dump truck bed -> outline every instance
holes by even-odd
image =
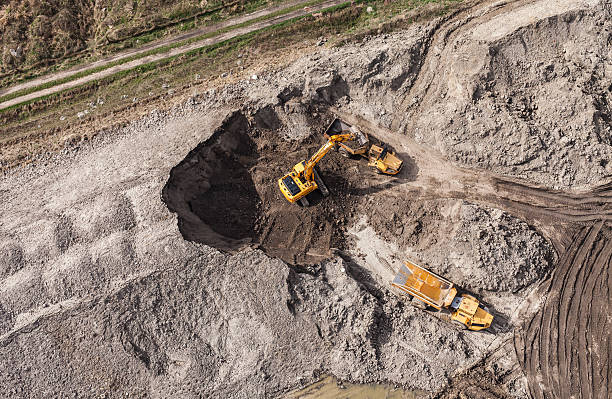
[[[392,285],[403,292],[411,295],[438,309],[448,305],[446,302],[453,299],[448,297],[453,293],[453,283],[413,263],[406,261],[393,280]]]

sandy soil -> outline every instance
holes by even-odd
[[[431,23],[308,56],[285,69],[195,96],[169,114],[153,113],[114,134],[100,135],[91,143],[66,149],[65,154],[11,173],[0,181],[0,235],[0,388],[10,397],[51,397],[70,392],[78,396],[227,397],[277,397],[328,374],[351,382],[396,384],[441,398],[569,397],[606,397],[608,389],[610,227],[612,188],[593,147],[605,158],[612,148],[602,127],[609,118],[610,58],[601,44],[610,28],[610,4],[591,2],[519,2],[483,2]],[[407,164],[396,178],[375,175],[362,161],[346,159],[333,152],[320,165],[333,194],[306,209],[288,205],[276,190],[275,178],[324,142],[321,133],[336,114],[391,145]],[[476,333],[461,330],[389,291],[389,280],[405,257],[424,263],[481,297],[493,310],[496,320],[490,332]],[[529,118],[495,105],[501,88],[535,96],[567,94],[573,118],[589,118],[571,130],[565,154],[554,140],[536,148],[537,157],[513,169],[508,162],[523,162],[513,138],[546,139],[547,124],[558,115],[556,96],[540,102]],[[580,60],[556,58],[560,43],[569,50],[592,48],[590,68],[578,67],[547,81],[529,74],[546,58],[555,61],[554,71]],[[542,58],[495,57],[515,50],[516,40],[535,47]],[[525,72],[514,78],[492,72],[510,65],[508,59],[521,62]],[[591,82],[592,92],[565,93],[569,79]],[[471,124],[505,119],[483,136]],[[507,19],[513,23],[495,34],[490,29]],[[465,146],[444,141],[459,133]]]

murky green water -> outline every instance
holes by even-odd
[[[384,384],[365,384],[367,385],[343,383],[339,385],[337,380],[332,377],[327,377],[317,382],[300,390],[294,391],[284,396],[285,399],[368,399],[417,399],[426,397],[425,392],[420,392],[397,389],[392,386]]]

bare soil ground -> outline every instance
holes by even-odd
[[[601,159],[590,157],[595,146],[605,158],[610,150],[600,127],[609,116],[608,108],[584,109],[590,95],[607,102],[611,60],[600,45],[610,31],[611,10],[608,3],[561,1],[482,2],[433,22],[309,55],[282,69],[198,95],[168,114],[152,113],[113,135],[103,135],[46,162],[9,173],[0,181],[0,201],[7,208],[0,216],[0,388],[10,397],[50,397],[71,391],[77,395],[188,397],[276,397],[328,374],[351,382],[396,384],[440,398],[606,397],[609,390],[609,283],[612,186],[606,173],[589,172]],[[590,76],[596,94],[584,93],[568,104],[573,116],[588,111],[590,121],[573,128],[569,157],[552,141],[535,152],[547,162],[514,169],[503,159],[520,160],[513,138],[517,127],[526,126],[525,140],[544,138],[557,107],[553,105],[530,122],[480,96],[487,87],[510,87],[504,74],[495,74],[495,55],[508,51],[527,32],[542,53],[592,44],[593,69],[578,68],[569,74],[579,80]],[[278,191],[275,179],[322,144],[321,132],[335,114],[391,145],[407,164],[397,178],[375,175],[362,162],[331,153],[321,164],[321,172],[333,194],[305,209],[287,203]],[[478,295],[494,310],[495,324],[489,332],[477,333],[460,330],[433,313],[420,310],[389,290],[389,280],[405,257],[416,259]],[[484,121],[501,121],[484,136],[469,129],[472,112]],[[549,90],[545,79],[517,84],[525,94]],[[443,133],[464,135],[465,146],[445,144]],[[577,32],[549,42],[552,26],[555,32]],[[454,62],[487,61],[461,69]]]

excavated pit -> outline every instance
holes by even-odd
[[[233,112],[212,135],[193,150],[171,171],[169,180],[163,190],[162,197],[170,210],[177,213],[179,229],[185,239],[210,245],[227,252],[234,252],[246,246],[259,247],[271,256],[276,256],[291,264],[309,264],[318,262],[330,256],[330,248],[343,248],[345,244],[344,232],[356,215],[356,209],[365,194],[391,186],[399,179],[376,175],[368,166],[365,159],[347,159],[332,150],[318,166],[331,195],[323,201],[318,191],[309,195],[311,206],[306,209],[288,202],[282,195],[276,181],[295,164],[313,154],[325,141],[322,134],[332,117],[328,114],[310,118],[309,123],[315,133],[301,140],[289,140],[283,134],[285,128],[270,107],[258,111],[250,121],[242,112]]]

